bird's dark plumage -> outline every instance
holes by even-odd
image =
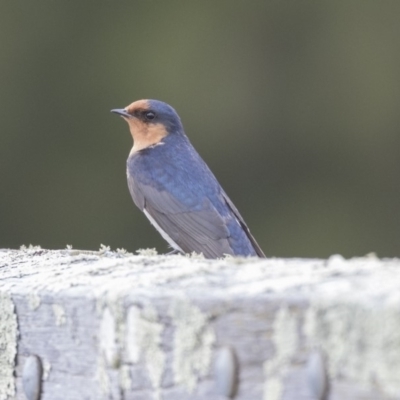
[[[135,143],[127,162],[127,174],[129,190],[135,203],[145,214],[174,249],[187,253],[193,252],[203,253],[206,258],[217,258],[229,254],[233,255],[265,257],[238,211],[221,187],[213,174],[194,148],[185,134],[179,117],[173,108],[165,103],[154,100],[140,100],[123,109],[111,110],[121,115],[128,123]]]

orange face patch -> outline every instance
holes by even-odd
[[[132,137],[134,141],[134,145],[131,151],[132,154],[160,142],[168,133],[164,125],[160,123],[147,123],[135,117],[135,112],[148,110],[150,108],[148,100],[140,100],[132,103],[125,108],[126,111],[134,117],[128,118],[124,117],[129,126]]]
[[[138,100],[125,107],[125,109],[128,113],[132,114],[137,110],[147,110],[150,108],[148,100]]]
[[[129,125],[130,131],[134,141],[134,146],[132,147],[131,154],[158,143],[168,134],[167,130],[163,124],[147,124],[137,119],[133,118],[126,121]]]

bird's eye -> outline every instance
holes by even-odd
[[[147,120],[153,120],[155,117],[155,113],[151,111],[147,111],[149,112],[145,112],[145,116]]]

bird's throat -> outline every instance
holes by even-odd
[[[152,124],[154,123],[146,124],[140,121],[130,120],[128,122],[130,130],[133,140],[134,144],[130,154],[132,154],[149,147],[160,143],[163,138],[167,136],[168,133],[164,125],[160,124]]]

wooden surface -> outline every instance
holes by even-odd
[[[231,259],[212,261],[194,257],[152,255],[151,251],[137,256],[110,251],[105,248],[99,252],[83,252],[71,249],[52,251],[33,247],[20,250],[0,250],[0,399],[26,399],[22,387],[22,374],[26,384],[37,371],[29,369],[36,359],[29,356],[38,355],[43,367],[42,400],[132,399],[139,400],[227,399],[254,400],[303,400],[322,399],[329,385],[331,400],[400,399],[400,260],[378,260],[375,256],[348,260],[333,255],[329,260],[279,259]]]

